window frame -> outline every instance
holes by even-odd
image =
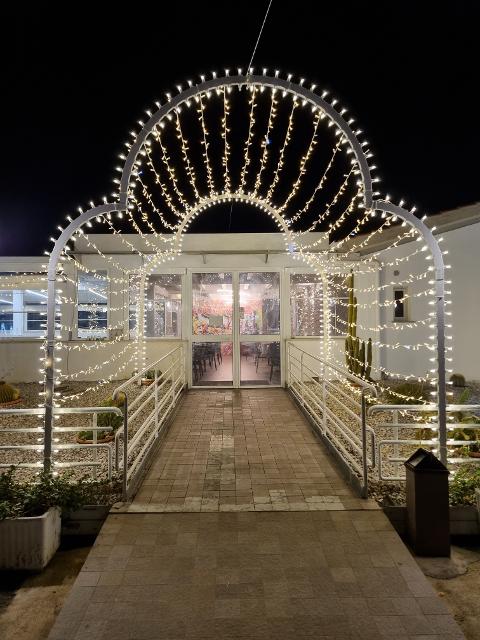
[[[150,336],[144,335],[143,338],[146,341],[170,341],[183,340],[184,329],[185,299],[185,284],[186,280],[185,276],[186,270],[185,268],[171,268],[167,270],[157,271],[153,271],[149,276],[176,275],[180,276],[180,310],[177,316],[177,325],[179,329],[179,335],[175,336]],[[130,329],[130,310],[131,306],[130,301],[130,294],[129,292],[126,319],[126,330],[127,340],[136,340],[136,336],[133,332],[136,330],[136,326],[132,329]],[[137,275],[135,271],[131,271],[128,278]],[[130,279],[128,281],[130,284]]]
[[[393,286],[392,289],[393,311],[393,315],[392,322],[409,322],[408,294],[408,290],[406,287],[398,286]],[[395,297],[395,292],[402,292],[402,296],[403,314],[401,317],[396,317],[395,313],[396,311],[397,301]]]
[[[75,300],[75,330],[76,340],[83,341],[97,341],[108,340],[110,336],[110,295],[111,283],[108,269],[92,267],[86,267],[88,271],[77,269],[76,279]],[[91,273],[98,273],[105,274],[106,292],[106,323],[105,334],[100,337],[90,336],[81,336],[79,331],[88,331],[91,329],[79,328],[79,312],[87,310],[88,312],[88,307],[97,303],[84,303],[79,302],[79,282],[82,275],[87,275]],[[81,309],[81,307],[87,307],[87,309]]]

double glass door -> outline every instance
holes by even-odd
[[[191,278],[192,312],[191,339],[191,385],[196,386],[225,386],[229,387],[252,386],[277,386],[281,384],[280,299],[280,273],[273,271],[229,271],[192,272]]]

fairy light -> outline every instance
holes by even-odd
[[[313,133],[306,152],[302,157],[300,161],[298,177],[293,184],[291,189],[283,204],[279,209],[280,211],[284,211],[287,207],[289,203],[297,193],[301,186],[308,162],[311,157],[317,143],[317,136],[318,128],[323,112],[318,111],[313,123]]]
[[[203,155],[205,166],[206,166],[208,187],[210,195],[214,194],[215,190],[212,169],[209,157],[209,144],[208,140],[209,134],[205,124],[204,106],[201,92],[198,97],[198,102],[199,106],[197,112],[202,130],[202,143],[204,148]]]
[[[179,109],[175,109],[175,125],[177,133],[177,137],[180,142],[182,155],[188,177],[197,201],[200,197],[200,195],[197,188],[196,183],[197,179],[188,153],[189,147],[186,139],[183,134],[179,113]]]
[[[266,198],[269,202],[270,200],[280,178],[284,164],[284,157],[287,149],[292,138],[292,133],[294,125],[294,115],[299,103],[296,97],[293,97],[292,104],[287,127],[283,144],[281,148],[278,161],[275,169],[274,176],[267,193]]]
[[[262,176],[268,160],[269,156],[268,148],[270,144],[270,138],[271,132],[274,126],[277,113],[277,106],[278,102],[276,98],[276,89],[272,89],[270,92],[271,98],[269,114],[266,133],[262,144],[263,146],[263,151],[261,157],[260,168],[257,174],[254,187],[253,196],[256,197],[261,186]]]
[[[222,129],[222,137],[224,142],[222,163],[223,167],[224,187],[225,192],[231,192],[231,184],[229,168],[230,145],[228,139],[228,134],[230,130],[228,126],[228,120],[230,113],[230,106],[227,94],[227,88],[223,86],[223,116],[221,121]]]
[[[249,101],[250,107],[248,132],[244,147],[244,160],[241,172],[241,178],[238,190],[241,194],[244,192],[248,169],[251,162],[249,154],[254,134],[255,117],[254,117],[256,106],[256,94],[257,90],[256,86],[251,86],[251,96]]]
[[[175,171],[170,164],[170,158],[163,142],[161,134],[159,130],[164,123],[162,122],[159,126],[153,129],[153,135],[160,147],[161,153],[161,160],[168,174],[170,182],[177,197],[182,207],[186,210],[188,209],[188,205],[178,185],[178,181],[176,177]]]
[[[378,286],[368,283],[356,289],[356,293],[366,295],[369,301],[357,303],[359,311],[369,308],[390,310],[395,300],[378,300],[377,294],[394,286],[423,286],[432,274],[428,251],[419,246],[405,255],[389,255],[402,242],[413,240],[416,232],[402,223],[396,238],[386,247],[375,251],[374,241],[383,239],[385,230],[397,222],[397,218],[387,213],[381,215],[364,207],[365,192],[361,170],[361,155],[357,156],[347,131],[312,100],[298,95],[293,84],[281,89],[262,82],[237,79],[231,83],[221,80],[212,91],[200,86],[196,95],[187,97],[167,95],[169,111],[154,123],[141,144],[128,179],[127,200],[116,214],[143,242],[138,246],[115,226],[110,215],[98,216],[96,221],[113,233],[127,250],[140,258],[141,265],[133,272],[142,282],[135,306],[136,322],[135,339],[118,348],[114,359],[103,357],[101,362],[71,373],[57,371],[57,381],[99,374],[114,363],[120,365],[108,376],[102,376],[97,384],[67,398],[76,399],[121,374],[132,361],[139,370],[146,364],[146,292],[149,274],[181,253],[183,235],[197,216],[210,207],[227,202],[248,202],[268,214],[283,233],[286,249],[295,260],[301,260],[313,270],[320,280],[315,286],[316,305],[305,289],[291,298],[299,301],[299,327],[310,327],[319,320],[322,324],[323,336],[320,348],[325,357],[331,357],[329,300],[335,299],[339,307],[346,306],[344,299],[334,297],[346,287],[331,276],[352,267],[357,275],[373,275],[382,269],[417,262],[423,252],[428,266],[399,280]],[[374,332],[375,352],[404,350],[433,352],[436,338],[401,340],[416,328],[434,328],[434,308],[430,317],[394,326],[386,321],[373,326],[359,314],[357,329]],[[248,95],[248,134],[241,138],[243,160],[237,190],[232,189],[230,158],[233,141],[239,144],[239,136],[232,133],[236,123],[231,115],[231,92],[236,97],[241,92]],[[282,189],[282,203],[275,207],[272,202],[286,174],[286,159],[290,157],[296,124],[311,108],[312,133],[307,147],[297,151],[298,161],[288,189]],[[132,271],[101,250],[81,228],[72,240],[80,238],[109,266],[121,274],[120,278],[108,277],[109,296],[129,295]],[[292,100],[287,126],[270,182],[264,184],[271,158],[271,140],[278,137],[277,115],[280,101]],[[188,116],[191,104],[197,105],[191,111],[199,122],[202,171],[197,170],[197,163],[184,132],[182,112]],[[323,130],[334,137],[331,155],[320,179],[306,181],[308,170],[320,172],[313,163]],[[314,221],[296,231],[292,230],[317,202],[328,181],[333,181],[334,168],[347,177],[327,192],[336,192],[315,216]],[[316,251],[323,238],[304,244],[299,241],[323,223],[327,224],[327,233],[339,232],[343,235],[325,251]],[[122,335],[110,340],[70,345],[59,341],[57,352],[65,354],[84,349],[86,353],[123,342]],[[265,90],[271,95],[265,137],[255,129],[261,102],[258,95]],[[433,282],[428,282],[428,288],[405,292],[404,301],[417,299],[436,304]],[[213,117],[207,112],[214,101],[217,106],[218,127],[223,145],[210,145],[211,134],[207,127]],[[92,272],[66,248],[64,258],[78,270]],[[259,141],[259,170],[252,176],[252,152]],[[223,191],[217,194],[214,178],[219,167],[223,169]],[[374,369],[394,378],[401,375],[377,364]],[[386,341],[380,332],[385,329],[396,331],[394,339]],[[58,293],[61,304],[75,304],[73,297]],[[124,162],[138,134],[133,133],[126,152],[120,159]],[[182,193],[181,186],[188,181],[192,192],[188,198]],[[371,157],[367,142],[358,140],[367,159]],[[330,105],[343,117],[344,111],[334,100],[328,99]],[[423,379],[431,385],[435,380],[433,368]],[[349,220],[356,221],[350,232],[341,233]],[[119,312],[123,307],[113,303],[108,310]],[[122,319],[117,326],[125,334],[126,320]],[[57,324],[62,331],[72,330],[60,320]],[[334,323],[348,325],[339,315]],[[247,183],[253,183],[253,193],[247,193]],[[314,193],[304,194],[311,182]],[[183,167],[181,179],[177,178],[178,166]],[[224,103],[222,113],[218,113],[218,102]],[[350,164],[339,168],[341,158]],[[75,283],[67,274],[63,282]],[[299,200],[304,203],[302,207],[292,207]],[[66,400],[55,395],[55,403]],[[362,136],[358,128],[353,135]],[[435,367],[435,357],[429,367]],[[376,167],[369,161],[372,172]],[[124,174],[120,165],[116,170]],[[147,246],[153,255],[145,252]]]

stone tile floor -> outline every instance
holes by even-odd
[[[355,497],[334,468],[332,462],[287,394],[281,390],[209,391],[189,392],[133,505],[109,515],[49,636],[49,640],[270,640],[305,639],[328,640],[461,640],[464,636],[381,510]]]
[[[462,633],[381,511],[353,510],[268,513],[180,513],[114,514],[109,516],[53,628],[49,640],[227,640],[239,638],[280,640],[309,638],[330,639],[461,640]]]
[[[345,483],[337,469],[286,391],[280,389],[268,389],[189,391],[162,445],[161,454],[153,464],[132,504],[121,507],[117,511],[141,512],[256,511],[341,510],[348,508],[376,508],[376,503],[359,499]]]

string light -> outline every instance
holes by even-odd
[[[96,222],[114,234],[126,249],[140,258],[138,269],[127,269],[106,252],[101,251],[84,229],[79,229],[71,240],[81,238],[120,278],[95,275],[91,277],[107,284],[110,295],[127,296],[131,290],[131,276],[141,279],[136,304],[136,327],[134,339],[118,351],[114,360],[105,358],[102,362],[69,374],[58,372],[58,380],[99,373],[117,359],[120,363],[115,373],[101,378],[98,384],[68,398],[73,399],[106,383],[134,362],[137,369],[144,368],[146,361],[146,291],[150,273],[181,254],[183,235],[197,216],[210,207],[229,202],[246,202],[267,213],[282,232],[286,249],[294,259],[303,261],[320,279],[311,299],[305,287],[291,299],[302,303],[298,316],[299,327],[307,329],[320,320],[323,327],[322,354],[331,357],[330,320],[345,328],[349,322],[329,311],[329,297],[339,308],[346,308],[345,283],[333,276],[347,276],[351,268],[359,276],[373,276],[383,269],[410,264],[422,254],[429,261],[430,255],[424,247],[417,247],[405,255],[390,255],[401,244],[422,235],[402,221],[397,234],[385,247],[375,250],[374,242],[391,237],[384,231],[400,222],[394,214],[372,210],[365,179],[376,166],[364,167],[372,155],[358,128],[353,134],[342,118],[345,111],[324,92],[319,100],[292,84],[282,86],[273,79],[232,78],[221,80],[214,73],[210,88],[199,86],[195,94],[166,95],[168,102],[157,119],[148,112],[152,125],[139,123],[142,128],[141,140],[134,131],[121,158],[132,170],[125,177],[122,166],[116,167],[123,180],[114,179],[116,184],[123,185],[113,197],[122,203],[115,215],[122,218],[122,229],[127,223],[142,240],[141,249],[115,226],[110,214],[97,216]],[[435,332],[426,339],[399,340],[399,333],[421,328],[435,328],[434,311],[430,317],[397,325],[383,321],[370,328],[371,321],[358,318],[357,329],[375,332],[374,346],[379,354],[383,350],[435,351]],[[358,310],[389,310],[397,303],[394,299],[379,300],[378,292],[388,292],[390,287],[429,285],[426,289],[405,292],[402,302],[424,299],[435,306],[435,291],[429,277],[434,267],[429,265],[396,281],[376,286],[370,282],[355,288],[355,293],[367,295],[368,300],[357,302]],[[247,136],[236,133],[236,111],[232,111],[231,102],[243,94],[248,114]],[[273,164],[272,139],[281,140],[278,114],[280,102],[290,107],[284,138],[277,148],[277,163]],[[326,236],[311,241],[307,234],[323,225],[327,226],[327,233],[342,237],[330,245],[327,251],[316,251]],[[77,345],[58,344],[59,352],[104,348],[121,341],[120,335],[103,342]],[[308,145],[300,151],[291,144],[302,117],[311,129]],[[270,101],[265,137],[256,128],[263,90],[269,93]],[[185,122],[191,112],[200,131],[199,152],[194,154],[195,140]],[[63,258],[77,270],[91,273],[92,269],[80,263],[69,248],[65,248]],[[239,179],[233,180],[232,145],[242,139],[242,148],[234,157],[241,166]],[[212,134],[207,126],[217,113],[219,144],[211,144]],[[106,334],[118,329],[125,333],[126,319],[105,328]],[[328,162],[318,159],[319,146],[324,150],[332,149]],[[387,342],[379,331],[394,330],[396,339]],[[59,294],[61,304],[76,304],[72,296]],[[287,164],[295,152],[298,157],[292,163],[296,170],[287,173]],[[389,372],[377,363],[375,370],[396,377],[400,372]],[[259,157],[258,173],[252,177],[252,160]],[[56,323],[62,332],[72,330],[61,320]],[[121,297],[118,303],[109,306],[110,311],[121,311]],[[215,175],[223,176],[222,185],[215,189]],[[301,222],[314,207],[318,208],[305,224]],[[95,296],[101,292],[101,285],[88,289]],[[428,375],[417,378],[433,383],[436,379]],[[76,281],[65,274],[63,280],[75,286]],[[349,232],[343,231],[352,220],[356,222]],[[305,178],[310,168],[315,180]],[[133,148],[137,156],[128,164]],[[319,205],[322,194],[329,202]],[[198,171],[198,156],[204,166]],[[88,221],[85,228],[90,229],[93,222]],[[178,166],[184,168],[177,178]]]

